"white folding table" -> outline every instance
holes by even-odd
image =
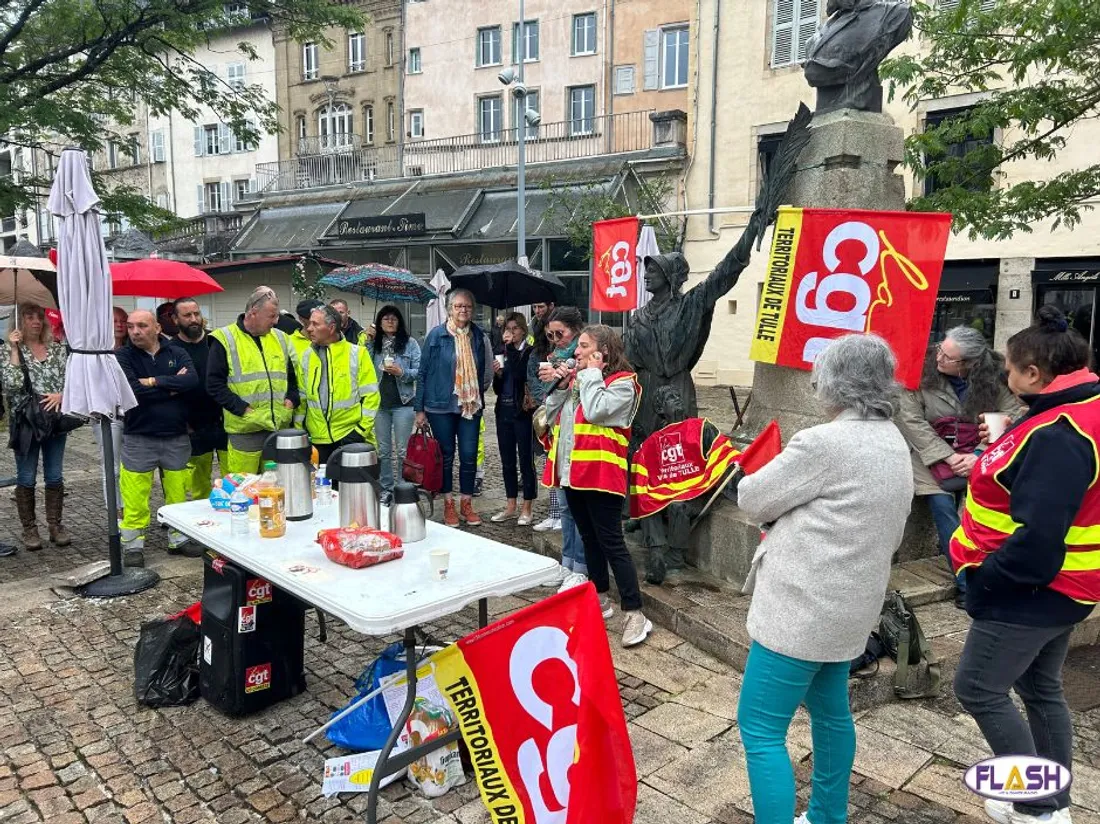
[[[552,559],[486,539],[472,533],[428,522],[426,540],[404,546],[404,558],[355,571],[329,561],[315,539],[319,529],[338,526],[338,505],[315,508],[313,519],[288,523],[285,537],[266,540],[253,531],[246,537],[232,537],[228,512],[215,512],[206,500],[162,506],[157,519],[303,601],[341,620],[360,633],[374,637],[403,632],[407,666],[407,693],[404,708],[377,760],[369,790],[367,824],[376,824],[377,795],[381,779],[401,770],[425,754],[461,737],[458,731],[389,757],[413,707],[416,695],[416,630],[419,625],[459,611],[476,600],[479,604],[479,626],[487,625],[487,597],[510,595],[553,579],[557,564]],[[434,549],[450,550],[448,578],[443,581],[432,581],[428,553]],[[388,510],[383,508],[383,523],[388,519]]]

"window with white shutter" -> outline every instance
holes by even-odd
[[[659,89],[660,85],[660,29],[645,30],[643,40],[643,90],[647,91]]]
[[[223,181],[218,184],[219,188],[219,194],[221,201],[221,211],[228,211],[232,209],[230,181]]]
[[[318,44],[314,42],[303,43],[302,52],[302,78],[305,80],[312,80],[318,78],[319,68],[319,59]]]
[[[219,123],[217,127],[218,133],[218,154],[229,154],[232,150],[232,132],[228,124]]]
[[[614,94],[619,95],[629,95],[634,93],[635,89],[635,67],[631,65],[617,66],[614,69]]]
[[[206,143],[205,128],[202,126],[194,126],[194,153],[196,157],[204,156]]]
[[[201,215],[206,214],[206,197],[205,199],[206,189],[203,184],[197,184],[197,206],[198,214]]]
[[[227,81],[230,86],[237,90],[243,89],[245,85],[245,76],[246,68],[242,61],[237,63],[231,63],[227,65]]]
[[[150,153],[152,162],[165,162],[166,157],[165,146],[165,135],[164,130],[160,129],[150,132]]]
[[[820,0],[774,0],[771,67],[775,68],[796,64],[805,60],[806,44],[816,31],[820,18]]]

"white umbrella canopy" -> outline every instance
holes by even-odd
[[[441,325],[447,321],[446,297],[451,285],[449,280],[444,273],[442,269],[438,269],[429,284],[436,296],[428,304],[426,310],[426,323],[428,333],[437,326]]]
[[[82,151],[70,149],[63,151],[47,207],[58,219],[58,296],[69,344],[73,351],[68,360],[62,407],[63,412],[87,416],[95,414],[114,417],[137,405],[135,396],[113,353],[112,282],[107,254],[100,231],[99,197],[94,191],[88,171],[86,155]]]
[[[637,246],[637,264],[636,268],[637,288],[637,304],[636,309],[641,309],[651,300],[652,294],[646,290],[644,282],[644,261],[646,257],[652,257],[660,254],[654,228],[650,225],[644,225],[641,229]]]
[[[110,419],[138,405],[136,398],[113,353],[112,278],[100,229],[99,198],[91,183],[86,154],[79,149],[63,150],[47,206],[58,219],[58,297],[71,351],[67,362],[62,411],[96,418],[94,425],[100,425],[103,466],[109,469],[114,466]],[[110,576],[93,581],[80,590],[87,597],[113,597],[140,592],[155,585],[160,577],[151,570],[123,566],[114,484],[108,481],[106,514],[109,540]]]

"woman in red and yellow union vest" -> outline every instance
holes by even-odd
[[[1072,722],[1062,689],[1062,669],[1073,627],[1087,617],[1100,599],[1100,468],[1097,457],[1100,440],[1100,379],[1089,370],[1089,344],[1068,325],[1060,310],[1045,305],[1035,324],[1011,337],[1007,344],[1008,386],[1029,408],[1026,415],[987,448],[972,472],[961,525],[950,543],[954,567],[967,575],[966,608],[973,621],[955,678],[955,693],[961,704],[976,720],[995,755],[1036,755],[1072,767]],[[1046,800],[1015,804],[986,800],[986,813],[1003,824],[1040,821],[1071,822],[1067,790]],[[1026,705],[1028,721],[1024,720],[1008,696],[1013,687]]]
[[[641,611],[642,604],[637,572],[625,543],[621,522],[623,499],[627,493],[627,453],[631,425],[640,405],[641,391],[636,375],[625,357],[622,339],[608,326],[599,325],[586,327],[580,334],[575,352],[576,372],[572,372],[564,365],[540,369],[539,380],[559,382],[546,399],[547,419],[554,422],[542,484],[562,489],[583,542],[588,574],[596,588],[605,620],[613,615],[608,565],[614,574],[624,614],[622,643],[625,648],[643,642],[653,627]]]

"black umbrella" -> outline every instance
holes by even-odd
[[[514,261],[508,261],[490,266],[460,266],[450,277],[452,289],[462,288],[471,291],[478,303],[497,309],[530,305],[534,303],[559,302],[565,295],[565,286],[555,275],[530,269]]]

